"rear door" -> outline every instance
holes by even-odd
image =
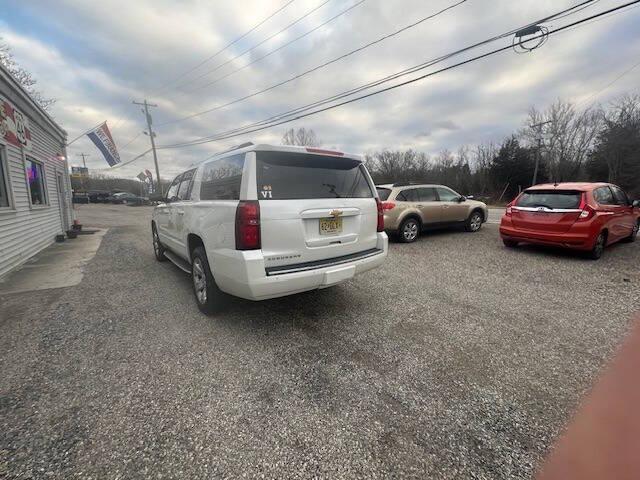
[[[272,267],[327,260],[375,249],[377,245],[377,207],[374,193],[375,189],[362,163],[357,159],[317,154],[292,152],[258,151],[256,155],[256,179],[257,197],[260,203],[261,245],[267,267]]]
[[[442,215],[441,208],[436,191],[434,187],[421,187],[416,190],[419,202],[418,207],[422,213],[423,223],[427,225],[441,222]]]
[[[615,217],[616,219],[615,226],[616,224],[616,235],[618,239],[626,238],[631,235],[636,222],[632,205],[628,197],[622,189],[614,185],[610,185],[618,210]]]
[[[522,193],[512,208],[512,221],[514,226],[518,228],[540,232],[555,233],[564,233],[575,223],[581,212],[580,205],[583,193],[575,190],[529,190]]]

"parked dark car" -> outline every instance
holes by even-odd
[[[147,200],[143,197],[138,196],[133,194],[129,192],[120,192],[114,194],[108,198],[108,202],[115,204],[144,204]]]
[[[112,194],[108,191],[95,190],[93,191],[89,191],[88,193],[90,202],[93,203],[107,203],[108,199],[111,195]]]

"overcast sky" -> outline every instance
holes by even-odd
[[[580,0],[472,0],[382,43],[279,88],[224,109],[163,127],[163,123],[228,102],[286,79],[446,7],[456,0],[367,0],[301,40],[211,86],[202,86],[261,56],[356,4],[359,0],[331,0],[298,23],[244,56],[229,61],[327,0],[295,0],[245,38],[189,74],[170,83],[283,6],[287,0],[105,0],[98,2],[83,0],[43,0],[4,0],[0,20],[0,34],[11,47],[17,61],[37,78],[41,92],[58,100],[51,113],[72,139],[106,118],[125,161],[149,148],[149,138],[138,134],[145,128],[143,114],[131,101],[147,98],[160,106],[152,110],[160,145],[184,141],[241,126],[360,85],[525,24],[575,4]],[[344,107],[294,122],[289,126],[313,128],[325,146],[361,154],[380,148],[413,148],[434,154],[443,149],[500,140],[523,124],[529,106],[544,107],[559,98],[589,105],[592,100],[605,103],[621,93],[639,91],[640,67],[603,90],[613,80],[640,60],[640,7],[553,37],[533,54],[504,53]],[[214,152],[242,142],[279,143],[286,125],[243,137],[195,147],[159,151],[161,173],[169,177]],[[89,153],[88,166],[93,169],[108,167],[97,149],[85,137],[68,148],[71,164],[78,164],[80,152]],[[622,3],[622,0],[601,0],[576,15],[549,23],[555,27]],[[116,171],[129,177],[153,165],[151,155]]]

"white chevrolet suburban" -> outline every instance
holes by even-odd
[[[388,240],[384,230],[382,208],[374,185],[360,158],[353,155],[313,148],[246,144],[221,154],[181,174],[172,182],[162,203],[155,207],[151,225],[154,251],[157,261],[168,259],[191,275],[195,297],[201,312],[212,313],[223,307],[227,294],[251,300],[262,300],[335,285],[382,264],[387,254]]]

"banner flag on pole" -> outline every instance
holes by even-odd
[[[105,122],[93,130],[87,133],[87,135],[101,152],[108,164],[112,167],[121,162],[119,154],[106,122]]]
[[[140,172],[137,176],[138,179],[142,182],[146,181],[147,180],[147,176],[144,172]]]

